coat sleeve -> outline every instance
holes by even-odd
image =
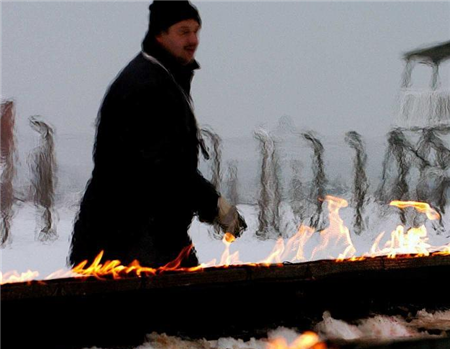
[[[218,215],[218,207],[217,203],[220,195],[211,183],[203,177],[201,173],[197,171],[198,175],[197,180],[197,190],[199,194],[199,199],[196,205],[198,216],[200,221],[208,223],[212,223]]]

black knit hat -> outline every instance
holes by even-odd
[[[197,8],[187,0],[180,1],[164,0],[154,0],[152,4],[149,7],[150,13],[149,34],[154,35],[158,34],[166,30],[172,25],[184,20],[191,19],[195,19],[201,26],[201,19]]]

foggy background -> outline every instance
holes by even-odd
[[[311,131],[324,143],[325,171],[334,187],[351,185],[352,151],[344,141],[346,131],[356,131],[361,135],[367,147],[369,176],[374,183],[381,175],[381,166],[386,146],[386,135],[395,123],[404,64],[401,55],[407,51],[450,40],[450,2],[237,2],[194,1],[200,12],[203,21],[197,58],[202,68],[197,72],[191,87],[197,118],[201,126],[210,126],[223,140],[223,171],[225,178],[228,161],[237,161],[240,198],[242,202],[253,203],[256,199],[260,162],[259,145],[252,135],[256,129],[263,128],[278,137],[285,194],[292,170],[289,166],[291,159],[300,161],[300,178],[306,182],[311,180],[311,148],[292,131]],[[76,203],[92,171],[91,155],[95,132],[95,119],[106,89],[121,69],[138,53],[148,25],[148,2],[21,2],[7,1],[1,3],[1,98],[14,100],[16,104],[16,130],[19,161],[17,186],[26,188],[28,179],[27,157],[39,138],[29,126],[28,117],[39,114],[55,128],[55,140],[58,163],[58,197]],[[420,65],[413,70],[412,87],[419,90],[428,90],[431,77],[431,67]],[[448,62],[440,66],[440,89],[448,90],[450,77]],[[205,176],[210,177],[210,163],[201,162]]]

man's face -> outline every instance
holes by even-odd
[[[196,20],[192,19],[188,19],[179,22],[169,27],[167,31],[156,35],[156,40],[183,65],[190,63],[194,59],[195,53],[199,43],[199,37],[198,37],[200,26]]]

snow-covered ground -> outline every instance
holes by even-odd
[[[59,269],[68,270],[66,264],[72,226],[78,205],[69,204],[61,205],[57,208],[58,218],[57,230],[59,235],[55,241],[43,243],[36,239],[36,210],[33,205],[24,203],[17,207],[12,228],[12,238],[6,247],[0,250],[2,256],[0,269],[3,273],[14,270],[20,273],[30,270],[40,272],[36,279],[42,279]],[[424,312],[415,316],[414,321],[391,317],[379,317],[362,321],[357,325],[351,325],[332,318],[332,314],[324,314],[324,320],[311,330],[318,332],[322,338],[338,338],[349,339],[370,337],[374,335],[378,338],[407,337],[417,337],[430,336],[427,332],[418,330],[424,327],[423,322],[430,318],[430,314]],[[290,348],[288,344],[300,335],[289,329],[280,328],[268,334],[268,340],[252,340],[246,343],[239,339],[223,338],[213,341],[190,341],[158,334],[149,334],[147,342],[138,349],[197,348],[254,348],[270,348],[270,340],[281,336],[286,342],[284,348]],[[277,244],[275,239],[261,241],[254,236],[258,226],[256,206],[240,205],[239,209],[247,221],[248,229],[242,236],[229,246],[229,254],[233,256],[238,250],[239,256],[234,255],[240,262],[259,262],[265,260],[271,253]],[[358,236],[350,232],[350,236],[356,251],[355,255],[361,255],[368,251],[381,231],[386,231],[380,246],[389,240],[390,233],[399,223],[398,208],[388,209],[388,214],[382,217],[378,205],[371,203],[366,209],[365,220],[372,229]],[[221,240],[211,237],[211,227],[194,220],[189,231],[197,251],[201,263],[208,263],[215,258],[219,265],[226,246]],[[288,205],[282,205],[281,223],[285,234],[284,242],[298,230]],[[439,232],[434,230],[435,223],[427,221],[426,225],[429,232],[428,243],[434,247],[449,244],[449,231]],[[351,227],[353,212],[352,207],[340,208],[340,216],[346,226]],[[306,260],[310,259],[312,250],[320,241],[319,234],[311,238],[304,251]],[[450,313],[444,313],[439,316],[442,329],[450,329]],[[312,259],[327,258],[327,254],[323,252]],[[329,215],[325,204],[323,216]],[[444,216],[444,227],[449,223]],[[291,260],[292,255],[286,259]]]
[[[77,208],[77,204],[61,205],[56,209],[58,218],[57,228],[58,236],[54,241],[46,242],[41,242],[36,239],[36,219],[37,212],[33,204],[22,204],[16,211],[12,226],[12,236],[6,247],[0,250],[2,256],[0,269],[3,273],[14,270],[20,273],[30,270],[39,272],[39,279],[43,279],[50,274],[58,270],[68,270],[66,264],[72,227]],[[349,207],[344,207],[339,210],[339,216],[342,220],[344,225],[350,229],[349,236],[356,251],[353,255],[360,256],[368,252],[380,233],[385,232],[379,244],[379,250],[391,240],[391,233],[400,223],[398,208],[388,208],[388,214],[381,217],[380,209],[377,204],[370,204],[366,209],[366,223],[371,229],[363,232],[360,236],[351,232],[353,209]],[[237,206],[247,221],[248,228],[241,237],[235,240],[229,247],[229,254],[234,256],[233,260],[245,263],[265,261],[277,245],[276,239],[261,240],[256,238],[255,233],[258,227],[257,212],[257,207],[248,205]],[[195,218],[189,231],[197,251],[200,262],[205,264],[215,260],[219,265],[226,246],[220,239],[212,237],[212,227],[201,223]],[[313,234],[305,245],[304,252],[305,260],[336,258],[343,252],[344,244],[315,254],[311,253],[320,243],[320,234]],[[282,205],[280,225],[283,229],[284,243],[297,233],[298,229],[288,205]],[[422,240],[432,246],[441,246],[449,244],[450,240],[448,231],[439,232],[435,231],[436,223],[427,220],[425,224],[429,235]],[[289,253],[285,252],[283,261],[295,261],[295,253]],[[327,205],[324,205],[324,219],[329,225]],[[445,228],[449,223],[444,216],[443,221]],[[272,260],[276,262],[281,260]]]

